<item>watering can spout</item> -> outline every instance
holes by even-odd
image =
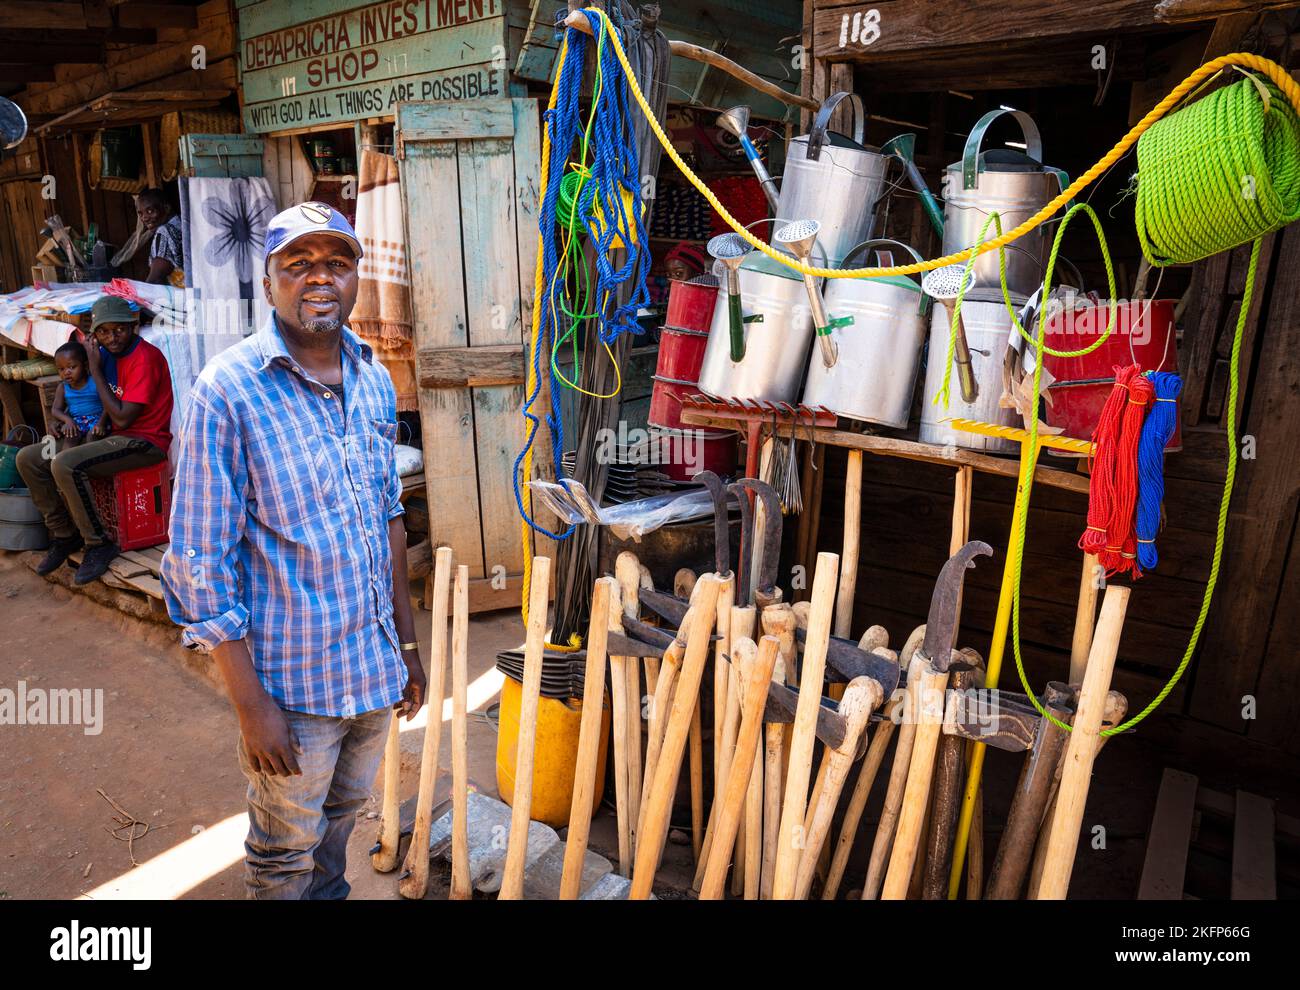
[[[881,152],[886,155],[896,157],[902,164],[909,183],[918,194],[929,222],[940,237],[944,235],[944,222],[943,215],[934,197],[914,161],[916,137],[915,133],[905,133],[893,137],[882,145]]]

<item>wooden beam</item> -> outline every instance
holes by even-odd
[[[915,441],[818,427],[810,430],[816,444],[863,450],[874,454],[949,466],[969,465],[978,471],[1010,477],[1019,477],[1019,465],[1017,461],[958,447],[948,447]],[[1035,481],[1050,487],[1086,494],[1089,490],[1089,478],[1078,473],[1039,465],[1035,471]],[[737,421],[710,417],[702,411],[687,409],[683,413],[683,422],[689,425],[735,430]],[[809,439],[804,427],[799,427],[799,439]]]
[[[838,60],[869,61],[884,53],[904,53],[923,58],[925,51],[1000,41],[1038,39],[1126,30],[1156,23],[1151,0],[1097,0],[1083,5],[1064,0],[1043,0],[1017,17],[1004,0],[904,0],[886,3],[853,3],[829,5],[814,12],[814,56]],[[878,18],[870,18],[874,30],[865,30],[867,15],[874,11]],[[857,41],[853,40],[855,19],[858,26]],[[1089,53],[1084,48],[1079,57],[1086,61]]]
[[[129,28],[195,28],[198,23],[197,8],[155,3],[132,3],[118,6],[116,14],[118,26]]]
[[[523,384],[526,380],[525,354],[522,345],[491,345],[474,347],[422,348],[417,353],[417,381],[421,388],[452,388]]]
[[[84,29],[89,26],[81,2],[32,2],[28,0],[8,0],[0,9],[0,29]]]
[[[55,81],[54,65],[49,64],[21,63],[11,62],[0,62],[0,80],[6,81],[29,82]]]
[[[1154,5],[1155,20],[1162,23],[1182,23],[1214,19],[1226,15],[1241,13],[1255,14],[1263,11],[1295,7],[1295,0],[1160,0]]]
[[[1139,883],[1138,900],[1180,900],[1182,896],[1186,865],[1191,836],[1197,789],[1197,777],[1167,767],[1163,772],[1161,785],[1147,841],[1146,854]]]

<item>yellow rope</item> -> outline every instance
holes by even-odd
[[[543,259],[539,236],[539,245],[536,258],[529,353],[527,363],[526,397],[533,394],[537,384],[535,364],[532,358],[539,344],[540,320],[544,282]],[[531,530],[525,517],[521,517],[521,537],[523,549],[523,570],[521,610],[524,625],[527,626],[532,570]],[[532,445],[526,450],[522,468],[521,496],[527,516],[532,516],[531,492],[527,484],[532,475]],[[545,202],[548,180],[547,163],[550,159],[550,132],[544,127],[541,155],[541,170],[538,199],[539,204]],[[554,110],[557,102],[559,71],[567,52],[567,38],[562,41],[556,63],[556,82],[553,86],[548,104],[548,110]],[[559,645],[546,642],[545,648],[562,651],[576,650],[579,644]]]
[[[730,227],[755,248],[775,261],[803,275],[830,278],[866,278],[914,274],[962,262],[1004,246],[1032,231],[1073,199],[1124,155],[1145,131],[1179,103],[1193,89],[1223,69],[1236,65],[1247,66],[1269,77],[1300,114],[1300,85],[1278,63],[1251,53],[1232,53],[1211,60],[1194,71],[1123,136],[1108,153],[1029,219],[999,237],[936,259],[893,267],[834,269],[806,266],[760,239],[738,222],[680,156],[654,114],[639,86],[617,34],[605,12],[588,7],[587,13],[598,14],[605,23],[606,33],[623,68],[631,92],[668,157]]]

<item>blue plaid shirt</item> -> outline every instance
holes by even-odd
[[[396,396],[389,373],[373,359],[372,350],[347,328],[342,329],[343,398],[299,368],[288,354],[273,315],[261,331],[217,355],[203,370],[192,389],[179,444],[168,549],[160,571],[170,617],[184,628],[183,645],[210,650],[225,640],[246,639],[260,683],[282,708],[318,715],[349,717],[398,702],[407,679],[393,616],[389,520],[403,512],[395,460]]]

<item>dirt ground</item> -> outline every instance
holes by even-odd
[[[179,645],[176,630],[131,619],[33,575],[21,555],[0,553],[0,688],[87,688],[103,690],[102,732],[88,736],[82,726],[0,726],[5,771],[0,777],[0,898],[148,897],[242,899],[242,843],[246,827],[243,778],[235,757],[237,721],[215,683]],[[1162,763],[1141,745],[1109,745],[1097,768],[1070,896],[1130,898],[1135,895]],[[469,773],[480,789],[495,796],[496,727],[487,714],[499,697],[500,676],[494,669],[496,652],[519,645],[523,632],[516,612],[474,618],[470,634]],[[396,898],[396,874],[377,874],[367,854],[377,832],[381,777],[362,811],[348,851],[353,898]],[[996,809],[1008,807],[1020,760],[997,752],[987,762],[987,863],[997,845]],[[656,893],[680,897],[692,874],[689,844],[668,843]],[[424,719],[402,732],[402,795],[416,793]],[[606,805],[593,821],[591,848],[613,859],[617,853],[613,817]],[[151,827],[131,844],[111,831],[124,813]],[[440,774],[450,776],[449,705],[440,750]],[[446,897],[445,872],[434,867],[429,897]],[[863,820],[867,827],[877,820],[883,787],[877,786]],[[844,889],[861,877],[864,855],[854,854]],[[1093,849],[1090,840],[1098,824],[1105,828],[1105,848]],[[422,644],[428,638],[427,613],[417,612]]]
[[[215,683],[193,669],[193,656],[179,646],[176,631],[129,618],[51,584],[32,573],[20,554],[0,553],[0,688],[86,688],[103,691],[102,731],[88,736],[83,726],[0,726],[4,771],[0,776],[0,899],[100,897],[243,898],[242,843],[246,827],[245,783],[235,756],[237,719]],[[494,670],[496,652],[520,645],[523,631],[516,612],[501,612],[472,619],[470,635],[469,775],[482,791],[495,796],[496,728],[486,713],[499,699],[500,676]],[[352,836],[348,856],[352,898],[396,898],[396,874],[376,874],[367,853],[377,834],[382,772]],[[402,732],[402,798],[417,792],[424,719]],[[607,855],[617,854],[612,817],[603,809],[594,822],[590,848]],[[665,858],[664,879],[681,881],[690,852],[670,844]],[[123,812],[151,827],[136,826],[133,844],[110,833]],[[450,776],[449,705],[440,750],[440,780]],[[440,871],[434,867],[429,897],[447,896]],[[428,612],[417,612],[417,621],[427,663]],[[131,872],[131,854],[144,868]]]

